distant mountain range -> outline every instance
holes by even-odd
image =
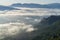
[[[32,8],[56,8],[60,9],[60,3],[57,3],[47,4],[41,5],[43,4],[39,4],[29,3],[31,4],[25,3],[24,4],[18,3],[14,3],[16,4],[12,4],[11,6],[16,7],[21,7]]]
[[[11,10],[19,10],[17,8],[9,7],[11,6],[6,6],[0,5],[0,11]]]
[[[18,10],[18,9],[14,7],[18,7],[31,8],[45,8],[56,9],[60,9],[60,3],[56,3],[48,4],[43,4],[45,5],[40,4],[28,3],[20,4],[22,3],[17,3],[13,4],[9,6],[0,5],[0,11],[9,10]]]

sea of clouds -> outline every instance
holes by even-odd
[[[47,9],[39,8],[41,9],[35,8],[19,8],[22,10],[18,10],[6,11],[0,11],[0,39],[3,39],[7,37],[17,38],[18,37],[18,39],[21,38],[23,39],[24,36],[24,38],[33,37],[33,34],[30,33],[34,31],[37,30],[37,29],[32,26],[40,22],[41,20],[42,19],[51,15],[60,15],[60,10],[58,9]],[[19,35],[20,36],[18,36],[18,35]]]

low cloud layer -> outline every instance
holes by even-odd
[[[27,35],[24,33],[28,33],[31,32],[35,30],[38,30],[36,29],[35,29],[31,26],[33,25],[27,25],[23,23],[9,23],[5,24],[0,24],[0,39],[4,39],[5,37],[14,36],[12,37],[19,35],[17,34],[22,35],[20,37],[23,35]]]

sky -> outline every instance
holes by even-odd
[[[34,3],[41,4],[45,4],[56,3],[60,3],[60,0],[0,0],[0,5],[10,5],[14,3]]]

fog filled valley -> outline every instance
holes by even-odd
[[[16,9],[12,10],[6,10],[0,11],[0,40],[59,40],[60,38],[60,9],[56,9],[42,8],[26,8],[22,7],[24,8],[20,7],[14,7],[17,9],[15,10]]]

